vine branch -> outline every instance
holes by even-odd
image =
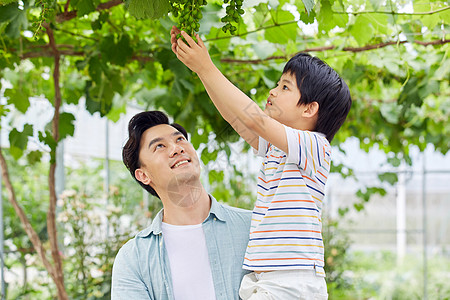
[[[442,12],[446,10],[450,9],[450,5],[437,10],[425,12],[418,12],[408,13],[389,11],[369,11],[351,12],[337,11],[333,11],[333,13],[338,14],[356,15],[365,14],[381,14],[400,15],[412,15],[410,16],[417,15],[430,15]]]
[[[411,43],[409,41],[393,41],[389,42],[386,42],[358,47],[345,47],[339,50],[341,51],[348,52],[354,52],[354,53],[378,49],[393,45]],[[253,60],[226,59],[222,59],[221,62],[236,63],[250,63],[255,64],[263,62],[263,61],[279,59],[286,59],[286,56],[272,56],[265,59]],[[54,56],[54,50],[47,50],[43,51],[33,51],[25,53],[20,56],[21,59],[25,59],[41,57],[50,57]],[[88,54],[83,51],[78,51],[70,49],[59,49],[68,46],[66,45],[54,45],[60,55],[71,56],[84,56]],[[415,40],[417,41],[411,42],[417,44],[424,46],[433,45],[441,45],[450,43],[450,39],[445,39],[443,40],[435,40],[426,42]],[[301,51],[303,52],[321,52],[338,49],[337,46],[331,45],[333,46],[327,46],[311,48],[307,48]],[[152,61],[155,60],[146,53],[142,55],[133,55],[131,59],[134,60],[144,62]]]
[[[8,167],[4,156],[2,152],[0,146],[0,164],[1,168],[2,176],[10,201],[20,220],[24,227],[25,232],[26,232],[35,250],[38,254],[41,259],[44,266],[52,278],[56,280],[56,274],[55,270],[47,258],[43,245],[38,235],[32,226],[25,213],[21,206],[19,204],[16,197],[14,188],[12,184],[10,179]]]
[[[57,23],[61,23],[72,19],[77,17],[77,11],[75,10],[71,11],[67,11],[68,7],[67,8],[63,13],[60,13],[56,15],[55,20]],[[105,3],[101,3],[96,7],[96,11],[106,10],[118,5],[122,4],[124,2],[121,0],[111,0]],[[65,4],[68,6],[70,0]]]
[[[54,154],[51,161],[48,181],[49,183],[49,190],[50,196],[49,207],[47,217],[47,223],[49,240],[51,245],[51,251],[55,266],[56,276],[55,284],[56,284],[58,291],[58,298],[61,300],[68,300],[67,292],[66,292],[64,284],[64,276],[61,257],[57,239],[56,217],[55,215],[57,198],[55,188],[55,182],[56,160],[54,157],[56,156],[56,148],[51,150]],[[49,45],[52,50],[55,64],[53,73],[55,96],[54,108],[55,107],[54,115],[52,119],[52,130],[53,138],[57,143],[59,139],[59,120],[60,112],[59,112],[62,100],[61,97],[61,93],[59,85],[60,73],[60,59],[61,55],[58,49],[54,38],[53,31],[48,23],[44,23],[43,26],[46,30],[49,38]]]

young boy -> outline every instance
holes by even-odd
[[[322,238],[321,213],[326,181],[330,170],[331,152],[330,142],[344,121],[349,111],[351,104],[350,92],[346,84],[333,69],[319,59],[303,53],[298,54],[289,60],[276,87],[270,91],[264,111],[254,102],[228,80],[214,65],[202,40],[196,35],[197,43],[185,32],[180,33],[187,43],[175,37],[180,31],[174,26],[171,31],[172,50],[183,63],[198,75],[211,99],[225,120],[254,148],[256,153],[265,158],[258,176],[257,200],[253,211],[249,242],[242,267],[253,272],[243,277],[239,294],[244,299],[327,299],[324,266],[324,248]]]

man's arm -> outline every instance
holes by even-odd
[[[283,125],[263,112],[256,103],[229,81],[217,68],[212,62],[205,45],[197,34],[198,44],[185,32],[181,32],[182,35],[189,45],[187,45],[180,39],[176,39],[176,35],[179,31],[175,26],[171,32],[172,50],[183,63],[198,75],[211,99],[225,120],[232,125],[239,135],[247,141],[253,148],[258,149],[258,135],[287,153],[288,148],[285,130]]]
[[[151,300],[154,298],[149,294],[148,289],[140,277],[139,267],[139,263],[135,258],[131,258],[127,255],[132,245],[126,243],[118,253],[115,259],[112,272],[112,280],[111,299],[114,300],[130,299],[137,300],[146,299]]]

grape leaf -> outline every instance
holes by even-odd
[[[75,116],[70,113],[64,112],[60,114],[59,131],[60,141],[68,136],[73,136],[75,129],[75,127],[73,123],[75,120]]]
[[[9,98],[8,100],[8,104],[11,104],[15,106],[17,110],[23,113],[25,113],[29,107],[30,106],[28,91],[26,88],[17,88],[13,89],[7,89],[4,94],[5,96]]]
[[[168,0],[126,0],[125,4],[130,14],[138,19],[142,19],[146,18],[157,19],[167,14],[170,8],[170,4]]]
[[[356,19],[355,23],[351,26],[350,32],[355,39],[358,43],[359,45],[363,45],[365,44],[372,38],[373,34],[373,28],[369,19],[364,15],[359,15]]]
[[[314,0],[302,0],[302,1],[304,5],[308,15],[310,14],[315,4]]]
[[[17,160],[22,156],[24,151],[26,150],[28,141],[28,137],[33,135],[33,126],[29,124],[25,124],[23,130],[19,131],[15,128],[12,129],[9,135],[10,148],[10,152],[13,157]]]
[[[90,0],[75,0],[70,3],[72,7],[74,7],[77,11],[77,15],[79,16],[83,16],[88,14],[91,12],[95,11],[96,8],[94,4],[94,1]]]
[[[130,40],[127,34],[122,34],[120,38],[116,44],[114,35],[110,35],[104,38],[101,43],[100,47],[102,54],[106,60],[113,64],[121,66],[125,65],[127,61],[131,57],[133,53],[133,49],[130,45]]]

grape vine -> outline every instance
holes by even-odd
[[[178,29],[183,30],[193,37],[193,32],[198,32],[200,27],[199,21],[203,16],[201,11],[201,7],[207,4],[207,0],[170,0],[171,7],[171,11],[174,17],[178,18]]]
[[[193,36],[194,32],[198,32],[200,28],[200,24],[199,22],[203,16],[201,9],[208,2],[205,0],[169,0],[170,6],[170,11],[175,18],[178,18],[178,28],[185,31],[190,35]],[[234,35],[237,31],[237,27],[231,23],[239,23],[241,15],[245,13],[242,8],[243,0],[224,0],[224,4],[228,4],[226,7],[226,15],[220,19],[225,25],[221,28],[225,32],[229,32]]]
[[[225,32],[229,31],[231,34],[235,34],[237,30],[236,26],[232,25],[232,22],[239,23],[240,17],[244,14],[244,10],[242,8],[243,0],[224,0],[224,3],[229,5],[226,8],[226,16],[225,16],[220,20],[225,23],[227,23],[221,28]]]

